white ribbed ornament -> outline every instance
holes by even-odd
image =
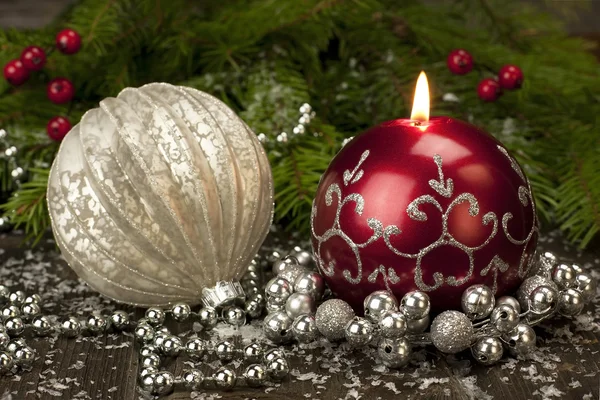
[[[210,288],[218,282],[239,279],[266,236],[273,217],[273,184],[268,160],[256,136],[242,120],[221,101],[201,91],[154,82],[138,89],[126,88],[117,97],[102,100],[99,108],[88,111],[63,141],[50,173],[47,198],[55,238],[67,262],[89,285],[103,294],[118,301],[139,305],[166,305],[178,302],[200,303],[203,288]]]

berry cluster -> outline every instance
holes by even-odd
[[[498,99],[503,93],[502,89],[509,90],[519,89],[522,85],[524,77],[522,70],[518,66],[512,65],[505,65],[499,70],[497,79],[491,78],[484,78],[477,87],[478,95],[484,101],[492,102]],[[450,71],[455,74],[462,75],[469,73],[473,68],[473,58],[470,53],[463,49],[457,49],[450,52],[447,59],[447,64]]]
[[[20,58],[9,61],[4,67],[4,77],[12,86],[19,86],[25,83],[29,78],[31,72],[42,70],[45,65],[47,60],[47,56],[52,50],[46,51],[38,46],[33,45],[25,48],[22,52]],[[56,104],[64,104],[70,102],[74,95],[75,91],[73,83],[69,80],[61,76],[50,81],[47,86],[47,95],[50,101]],[[56,35],[56,48],[62,53],[68,55],[74,54],[78,52],[81,46],[81,37],[74,29],[64,29]],[[47,125],[47,132],[49,137],[54,140],[61,141],[71,128],[70,122],[65,117],[57,116],[51,119]]]

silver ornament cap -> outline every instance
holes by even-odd
[[[236,281],[219,281],[213,288],[204,288],[202,291],[202,302],[206,307],[215,308],[215,309],[223,306],[233,304],[237,302],[243,302],[245,298],[245,293],[241,284]]]

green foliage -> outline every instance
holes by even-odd
[[[47,168],[58,146],[49,143],[44,131],[47,120],[54,115],[67,115],[74,122],[104,97],[116,95],[122,88],[159,80],[188,85],[214,94],[233,107],[256,132],[268,136],[267,148],[275,182],[277,219],[292,229],[307,232],[312,198],[321,175],[343,141],[378,122],[409,115],[415,78],[420,70],[427,70],[432,87],[432,113],[465,119],[493,133],[510,148],[529,173],[542,221],[560,226],[570,238],[584,247],[600,230],[600,133],[598,127],[600,82],[597,62],[586,50],[589,44],[580,39],[568,38],[558,20],[518,0],[468,0],[432,5],[415,0],[229,0],[199,2],[184,0],[84,0],[75,4],[50,26],[34,31],[0,31],[0,64],[18,56],[24,46],[34,43],[51,48],[56,31],[68,26],[77,30],[83,38],[83,49],[74,56],[51,53],[45,72],[33,74],[28,84],[16,89],[0,81],[0,125],[10,132],[10,142],[18,147],[21,165]],[[30,180],[14,193],[3,209],[35,236],[49,224],[43,195],[47,170],[30,170]],[[519,65],[526,74],[523,89],[507,94],[494,104],[484,104],[476,97],[477,82],[510,62]],[[45,98],[45,82],[53,76],[68,76],[78,88],[73,105],[55,106]],[[454,76],[446,69],[445,58],[453,48],[467,48],[476,59],[476,70],[465,76]],[[290,134],[298,119],[298,107],[307,101],[317,113],[304,136]],[[1,186],[10,193],[9,172],[0,173]],[[276,136],[285,131],[291,138],[287,144],[277,143]],[[456,94],[460,102],[443,101],[444,93]]]

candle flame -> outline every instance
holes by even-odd
[[[411,115],[411,120],[425,122],[429,121],[430,106],[429,89],[427,78],[425,73],[422,70],[417,80]]]

